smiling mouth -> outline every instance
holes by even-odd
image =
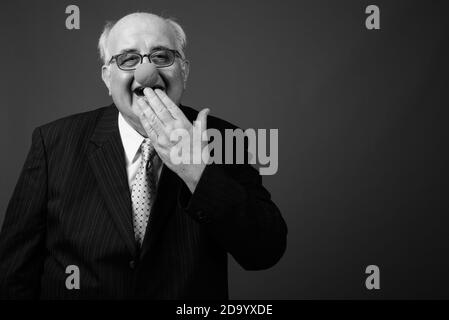
[[[138,87],[133,90],[134,94],[135,94],[140,97],[142,97],[144,96],[144,92],[143,92],[146,87]],[[165,92],[165,88],[161,86],[157,85],[153,87],[150,88],[154,89],[152,90],[159,89]]]

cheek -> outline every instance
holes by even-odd
[[[169,73],[167,73],[165,78],[169,86],[169,91],[173,93],[174,94],[179,95],[183,92],[184,84],[183,75],[181,70],[177,69]]]
[[[112,75],[111,82],[112,92],[118,93],[118,92],[122,93],[125,91],[129,91],[133,78],[131,74],[123,73],[115,73]]]
[[[182,69],[180,68],[178,68],[175,73],[174,77],[176,78],[178,83],[180,84],[178,85],[183,85],[184,83],[184,73]]]
[[[164,73],[164,74],[170,85],[171,86],[176,88],[183,87],[184,81],[183,72],[181,67],[179,64],[175,64],[174,66],[173,64],[173,68],[167,69]]]

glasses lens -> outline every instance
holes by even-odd
[[[119,55],[117,58],[117,63],[119,67],[126,70],[127,69],[132,69],[136,67],[141,62],[141,58],[139,54],[133,53],[126,53]]]
[[[155,64],[158,67],[164,67],[173,64],[174,60],[175,57],[173,52],[172,51],[164,50],[160,50],[153,52],[151,55],[151,62]]]

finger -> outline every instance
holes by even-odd
[[[157,136],[159,136],[165,134],[164,127],[164,126],[161,121],[153,110],[144,99],[138,99],[137,103],[141,113],[141,120],[142,124],[147,132],[149,134],[148,130],[153,130]]]
[[[165,105],[160,99],[153,89],[149,88],[145,88],[143,91],[148,102],[151,107],[154,111],[157,116],[165,125],[174,119],[169,111]],[[157,91],[161,91],[160,89],[156,89]]]
[[[184,114],[181,110],[168,96],[164,91],[157,89],[156,89],[155,93],[162,102],[167,108],[173,118],[179,120],[188,121]]]
[[[143,113],[140,109],[136,112],[135,112],[138,116],[141,123],[146,133],[148,138],[150,138],[151,141],[157,141],[158,137],[155,131],[150,124],[147,118],[145,117],[144,112]]]
[[[210,111],[210,109],[206,108],[204,109],[203,109],[199,112],[195,121],[194,122],[194,126],[201,129],[201,131],[205,131],[207,128],[207,117]]]

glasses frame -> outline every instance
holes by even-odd
[[[137,52],[126,52],[118,54],[112,56],[108,64],[110,64],[115,61],[116,64],[119,69],[123,71],[132,71],[136,70],[138,65],[142,64],[145,57],[149,57],[148,58],[151,64],[152,62],[151,56],[158,52],[163,51],[167,51],[173,53],[175,58],[172,63],[162,66],[158,66],[156,65],[157,68],[163,68],[171,66],[174,62],[176,58],[177,57],[183,59],[181,55],[177,50],[171,49],[159,49],[143,55]],[[139,56],[140,58],[140,63],[136,65],[136,67],[129,69],[123,69],[117,62],[117,57],[118,57],[125,54],[129,54],[130,53],[135,54]]]

